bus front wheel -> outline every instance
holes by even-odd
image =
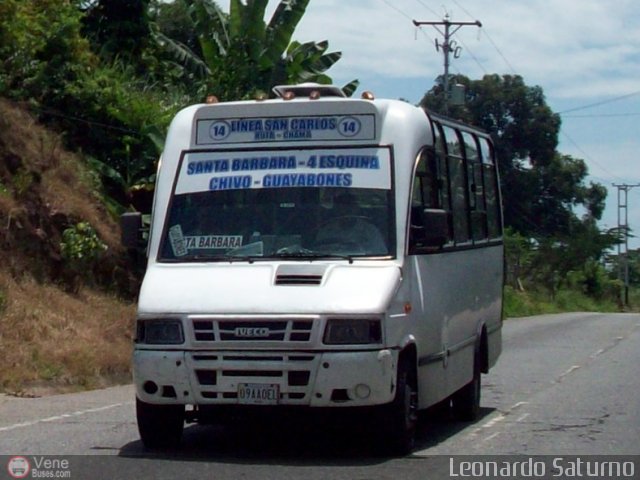
[[[180,443],[184,426],[185,416],[185,410],[183,405],[155,405],[144,402],[136,397],[136,412],[138,428],[141,439],[145,447],[152,449],[174,447]]]
[[[384,441],[388,448],[388,452],[395,455],[405,455],[411,452],[414,446],[418,418],[417,414],[418,406],[418,397],[409,362],[405,359],[402,359],[398,367],[398,373],[396,391],[395,397],[392,403],[388,405],[385,413],[386,427],[385,431],[386,437]]]
[[[458,419],[464,421],[475,421],[479,416],[480,412],[481,390],[481,373],[480,356],[478,352],[474,355],[473,376],[472,380],[459,390],[452,395],[451,401],[454,416]]]

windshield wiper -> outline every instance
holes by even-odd
[[[167,260],[173,263],[188,262],[227,262],[231,263],[236,262],[246,262],[253,263],[255,260],[263,258],[262,256],[236,255],[217,255],[213,256],[209,255],[193,254],[174,258]]]
[[[342,259],[347,260],[351,263],[353,263],[353,256],[349,255],[338,254],[332,253],[323,253],[308,251],[301,251],[297,252],[276,252],[268,257],[284,259],[290,258],[293,259],[309,260],[326,259]]]

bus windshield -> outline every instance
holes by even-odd
[[[305,260],[321,258],[390,257],[395,250],[395,233],[388,149],[358,149],[358,154],[308,152],[297,151],[258,156],[244,153],[239,158],[219,152],[185,156],[170,206],[161,247],[160,261],[237,261],[280,258]]]

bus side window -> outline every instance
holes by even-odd
[[[462,149],[459,137],[456,130],[448,126],[443,126],[443,130],[445,135],[447,152],[447,161],[449,169],[450,190],[451,198],[454,233],[454,239],[457,244],[467,243],[471,240],[469,228],[469,212],[467,172],[465,170],[465,163],[462,154]]]
[[[463,132],[462,135],[464,142],[467,164],[470,207],[471,226],[473,241],[479,241],[486,240],[488,236],[487,229],[487,218],[484,189],[483,173],[478,146],[475,135],[468,132]]]
[[[453,243],[453,227],[451,210],[450,193],[449,172],[446,153],[445,140],[438,123],[434,123],[434,138],[436,162],[438,177],[438,184],[440,195],[440,207],[447,212],[447,223],[448,229],[447,240],[447,244]]]
[[[446,185],[441,176],[440,168],[443,164],[438,157],[434,149],[425,149],[419,158],[414,176],[411,203],[409,238],[410,253],[414,254],[420,251],[432,251],[434,248],[438,248],[451,241],[451,231],[449,219],[448,205],[443,205],[443,198],[448,198],[446,191]]]
[[[482,157],[483,176],[488,226],[488,234],[489,238],[500,238],[502,235],[502,230],[500,210],[500,200],[498,194],[498,181],[496,171],[496,164],[494,151],[493,147],[486,138],[480,138],[479,140]]]

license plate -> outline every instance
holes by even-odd
[[[256,384],[240,383],[238,386],[238,400],[240,404],[261,405],[276,405],[279,401],[279,384]]]

